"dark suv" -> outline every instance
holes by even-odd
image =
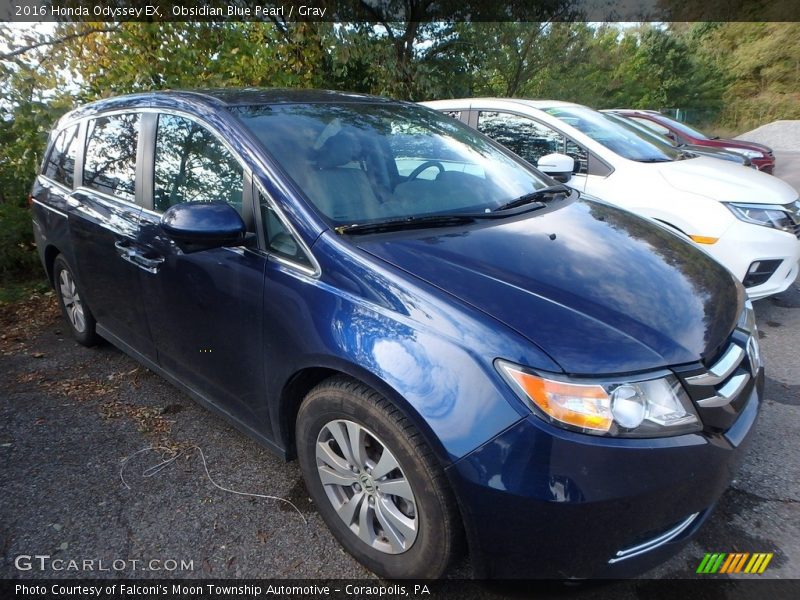
[[[148,93],[104,100],[75,110],[58,121],[32,192],[35,233],[41,258],[75,339],[87,346],[103,337],[287,460],[297,457],[315,507],[343,546],[366,566],[383,577],[438,577],[467,540],[478,575],[545,577],[616,576],[640,571],[674,553],[704,522],[728,483],[759,409],[763,376],[753,315],[742,288],[729,272],[674,233],[613,206],[581,197],[467,126],[420,106],[361,95],[311,91],[226,91]]]

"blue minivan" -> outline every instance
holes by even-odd
[[[434,578],[443,574],[454,558],[467,549],[478,577],[615,577],[643,571],[676,552],[702,525],[728,484],[758,413],[764,378],[753,313],[742,287],[723,267],[666,229],[569,189],[472,129],[428,108],[369,96],[321,91],[218,90],[146,93],[103,100],[74,110],[58,121],[32,192],[34,227],[40,256],[73,335],[84,346],[106,339],[287,460],[297,457],[310,495],[322,517],[345,549],[380,577]]]

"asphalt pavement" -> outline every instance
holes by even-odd
[[[297,465],[279,459],[107,343],[87,350],[69,338],[51,295],[32,295],[22,308],[0,307],[0,549],[0,578],[85,577],[129,577],[366,578],[374,577],[345,553],[330,534],[306,494]],[[591,592],[597,598],[639,598],[647,579],[682,579],[696,577],[695,570],[706,552],[774,552],[774,558],[761,578],[800,578],[800,449],[797,442],[800,416],[800,288],[797,281],[786,293],[755,303],[767,374],[766,399],[745,462],[708,523],[682,552],[638,581],[616,583]],[[209,481],[198,448],[203,451],[211,478],[229,490],[281,497],[292,502],[300,513],[284,502],[223,491]],[[800,178],[800,153],[779,165],[779,174],[796,183]],[[469,576],[470,562],[465,558],[453,569],[452,577]],[[178,458],[153,474],[146,471],[178,452]],[[18,557],[50,555],[45,567]],[[68,570],[69,560],[80,561],[84,569]],[[61,570],[53,570],[53,560],[62,559]],[[85,561],[93,561],[94,571],[85,571]]]

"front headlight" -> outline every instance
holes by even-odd
[[[743,155],[751,159],[756,158],[763,158],[764,154],[761,152],[741,148],[731,147],[724,147],[724,151],[725,150],[738,153]]]
[[[677,378],[670,374],[651,379],[609,380],[583,381],[544,377],[525,368],[503,360],[497,360],[496,364],[499,371],[516,392],[539,417],[557,425],[589,434],[628,437],[656,437],[682,434],[701,430],[701,424],[690,400]]]
[[[726,205],[733,213],[737,218],[745,222],[773,228],[791,233],[794,233],[795,222],[790,213],[782,205],[769,205],[734,203],[726,203]]]

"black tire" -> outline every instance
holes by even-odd
[[[444,573],[461,548],[462,531],[455,500],[440,465],[416,428],[396,407],[370,388],[349,378],[338,376],[320,383],[306,397],[300,407],[296,423],[296,437],[299,462],[310,494],[324,520],[343,547],[362,564],[381,577],[389,579],[411,578],[420,579],[438,578]],[[393,507],[399,504],[415,517],[416,536],[407,548],[397,553],[387,553],[370,545],[351,529],[339,515],[321,480],[317,456],[317,437],[328,435],[337,422],[347,421],[363,428],[372,436],[367,443],[377,442],[369,451],[385,447],[400,467],[389,475],[368,482],[376,488],[369,502],[370,507],[391,502]],[[381,492],[378,484],[395,483],[404,477],[413,492],[414,504],[410,504],[402,498]],[[373,511],[374,517],[371,521],[384,536],[376,535],[377,543],[388,547],[389,537],[380,523],[377,513]],[[334,448],[340,448],[332,438],[327,438]],[[365,482],[362,492],[367,495],[368,488]],[[343,491],[351,488],[328,486]],[[372,469],[378,472],[378,465],[373,463]],[[380,510],[385,521],[386,512]]]
[[[90,347],[96,344],[99,339],[96,332],[96,322],[90,310],[78,285],[73,272],[61,254],[55,258],[53,266],[53,282],[56,294],[62,314],[73,336],[79,344]],[[75,295],[69,298],[65,293],[65,289],[71,285]],[[80,317],[77,317],[76,306],[80,313]]]

